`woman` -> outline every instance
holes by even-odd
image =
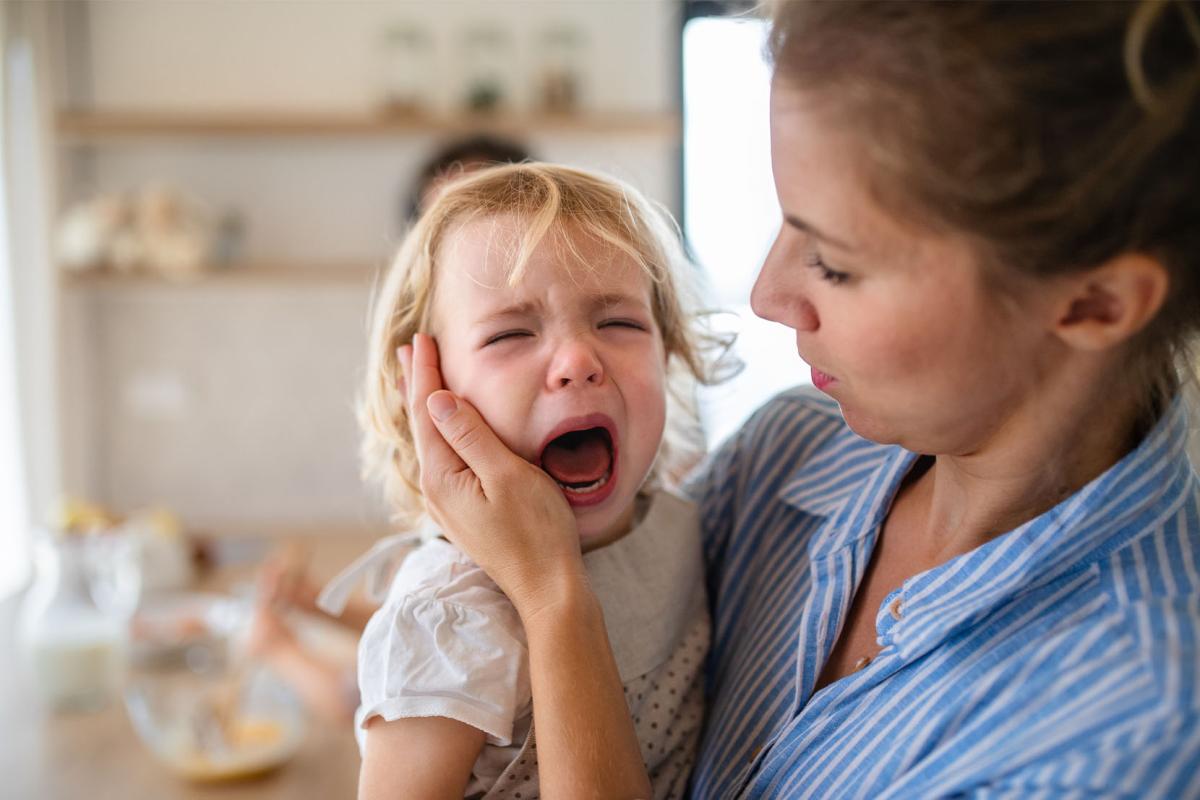
[[[715,636],[708,668],[711,707],[692,790],[699,797],[1197,796],[1200,792],[1196,641],[1200,632],[1200,516],[1196,479],[1185,457],[1186,411],[1178,396],[1187,340],[1200,324],[1200,24],[1195,3],[792,3],[778,5],[773,22],[772,156],[784,223],[753,290],[755,312],[788,325],[822,395],[796,390],[774,399],[712,457],[691,487],[702,508]],[[469,406],[440,388],[435,349],[423,338],[406,371],[430,512],[513,599],[528,632],[543,792],[548,796],[646,796],[647,787],[595,601],[584,581],[565,503],[543,474],[503,449]]]

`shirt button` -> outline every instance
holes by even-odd
[[[902,596],[897,596],[889,605],[889,612],[894,619],[898,621],[902,618]]]
[[[868,666],[871,663],[872,659],[870,656],[866,656],[859,659],[854,665],[853,670],[856,672],[861,670]]]

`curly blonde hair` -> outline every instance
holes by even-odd
[[[690,278],[693,271],[683,254],[677,229],[669,215],[631,187],[611,177],[571,167],[529,162],[488,168],[456,180],[441,193],[406,236],[377,292],[371,317],[366,378],[358,404],[363,478],[380,483],[393,522],[409,528],[417,524],[425,511],[419,485],[419,466],[405,406],[397,385],[401,372],[397,356],[398,347],[411,343],[417,332],[428,332],[441,247],[467,222],[501,216],[518,221],[521,231],[509,256],[508,285],[518,284],[532,255],[547,236],[570,232],[555,239],[564,253],[563,269],[595,270],[576,249],[581,238],[607,245],[634,260],[651,282],[652,309],[668,358],[668,417],[662,445],[648,478],[650,484],[670,483],[679,478],[704,450],[692,391],[698,383],[711,384],[728,376],[739,366],[730,355],[731,338],[712,333],[705,324],[706,315],[698,312]]]

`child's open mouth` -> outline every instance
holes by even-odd
[[[574,506],[590,505],[601,502],[611,493],[616,460],[612,436],[606,427],[590,427],[567,432],[551,440],[542,451],[540,462],[542,469],[553,478],[563,491],[569,503]]]

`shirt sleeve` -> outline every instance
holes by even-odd
[[[428,576],[413,576],[413,569],[402,570],[385,604],[373,615],[359,643],[358,674],[361,703],[356,719],[361,727],[376,715],[390,722],[401,718],[439,716],[458,720],[486,733],[490,744],[511,745],[514,720],[528,711],[531,701],[526,645],[518,616],[505,596],[476,568],[456,571],[448,582],[432,590]]]
[[[752,414],[742,426],[732,434],[694,470],[681,488],[681,493],[697,505],[701,522],[701,535],[708,574],[710,596],[715,596],[715,571],[724,560],[724,555],[737,519],[739,503],[746,486],[746,477],[753,468],[752,460],[757,457],[759,448],[764,447],[763,430],[775,428],[778,419],[792,404],[781,395],[770,400]]]
[[[828,398],[817,395],[812,387],[802,386],[781,392],[759,408],[693,472],[682,488],[682,493],[699,507],[708,587],[711,599],[718,597],[721,572],[732,538],[746,529],[744,518],[752,513],[754,503],[746,500],[753,495],[761,495],[767,481],[778,481],[781,475],[801,465],[802,461],[789,461],[781,474],[779,451],[799,442],[805,445],[797,450],[803,459],[845,426],[836,407]],[[822,424],[808,424],[815,419]]]
[[[719,563],[733,526],[737,479],[737,474],[742,460],[742,441],[746,434],[746,427],[728,438],[696,468],[681,488],[681,493],[700,509],[700,529],[706,565],[712,565]]]

